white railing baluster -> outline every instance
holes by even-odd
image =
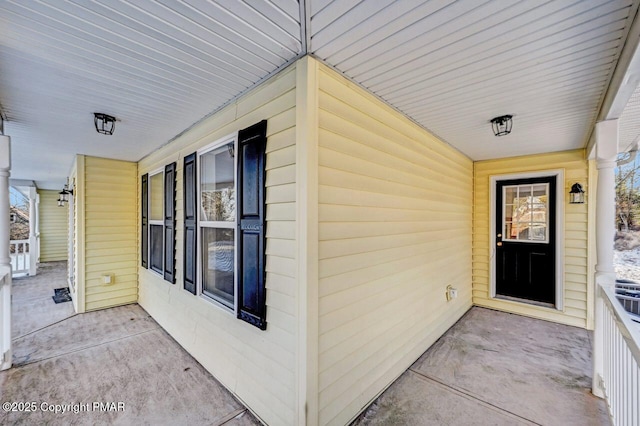
[[[19,274],[28,274],[30,265],[29,250],[29,240],[11,240],[10,242],[9,253],[11,261],[12,273],[13,277]]]
[[[639,326],[632,321],[622,304],[616,297],[615,290],[598,286],[598,303],[603,307],[602,332],[604,346],[602,375],[605,396],[613,424],[617,426],[637,426],[640,422],[640,339]]]

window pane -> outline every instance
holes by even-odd
[[[530,230],[528,224],[519,224],[518,231],[517,239],[520,240],[529,240],[529,234]]]
[[[163,225],[150,225],[149,236],[150,234],[150,267],[157,272],[163,273]]]
[[[163,198],[164,193],[163,180],[163,173],[159,173],[150,177],[149,181],[150,203],[150,220],[163,220]]]
[[[504,235],[503,238],[505,239],[509,239],[514,238],[514,235],[512,235],[512,231],[513,227],[512,223],[506,222],[508,223],[505,223]]]
[[[234,172],[234,159],[231,154],[227,144],[201,156],[201,173],[200,177],[201,203],[201,220],[206,221],[224,221],[235,222],[236,218],[235,207]]]
[[[504,190],[505,191],[504,198],[504,203],[507,204],[513,204],[515,198],[517,193],[517,187],[505,187]]]
[[[230,307],[233,307],[235,290],[234,285],[234,229],[210,228],[202,228],[202,236],[203,288],[203,292]]]
[[[512,205],[505,205],[505,216],[504,220],[507,221],[511,221],[513,217],[515,207]]]
[[[518,197],[524,201],[525,203],[531,196],[531,185],[523,185],[519,187],[519,192]]]
[[[533,240],[538,240],[542,241],[546,240],[546,225],[542,225],[534,224],[531,228],[530,234],[530,238]]]
[[[547,184],[535,184],[537,185],[533,185],[533,195],[536,197],[546,196],[547,188]]]

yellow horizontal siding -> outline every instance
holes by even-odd
[[[373,398],[404,370],[471,306],[471,280],[472,162],[360,89],[323,67],[319,75],[319,290],[319,424],[346,424]],[[444,289],[450,284],[458,288],[460,297],[447,304]]]
[[[473,303],[479,305],[586,328],[587,313],[587,204],[568,204],[567,195],[573,183],[580,182],[588,194],[588,164],[582,150],[476,162],[474,166],[475,193],[473,227]],[[564,212],[564,230],[564,311],[490,298],[490,258],[489,254],[490,206],[490,176],[495,175],[511,174],[563,169],[565,181],[556,189],[565,195]]]
[[[57,202],[59,195],[59,191],[49,190],[38,190],[39,198],[39,206],[40,262],[61,261],[68,259],[68,241],[69,213],[68,204],[62,207],[57,206]]]
[[[246,404],[267,424],[294,424],[296,417],[296,362],[298,315],[296,268],[296,168],[295,163],[296,149],[295,130],[296,118],[295,99],[296,69],[291,67],[226,108],[203,121],[171,143],[153,153],[139,163],[138,182],[141,175],[173,161],[177,162],[177,209],[176,256],[177,282],[174,286],[148,270],[139,267],[139,303],[188,351],[223,384]],[[267,202],[266,252],[267,330],[263,331],[236,319],[234,315],[199,296],[194,296],[183,289],[183,188],[182,169],[184,157],[216,140],[249,126],[267,118],[266,198]]]
[[[84,198],[84,246],[85,302],[87,311],[137,302],[137,183],[137,167],[135,163],[92,157],[85,157],[84,182],[85,187]],[[103,284],[102,274],[113,274],[114,278],[112,284]]]

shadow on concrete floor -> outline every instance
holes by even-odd
[[[610,425],[605,402],[591,394],[591,354],[590,331],[482,308],[474,307],[427,351],[355,421],[354,425],[545,425]]]
[[[255,425],[260,423],[228,391],[185,351],[140,307],[134,304],[67,317],[14,338],[14,368],[0,373],[0,402],[32,403],[31,410],[0,411],[0,424],[94,425],[101,424],[132,425],[137,424],[170,425]],[[17,293],[23,290],[34,297],[39,292],[48,293],[42,287],[43,271],[36,286],[32,277],[18,283]],[[13,306],[25,308],[17,319],[29,317],[29,311],[40,308],[36,303],[17,304]],[[94,403],[108,404],[94,407]],[[37,326],[35,321],[29,327]]]

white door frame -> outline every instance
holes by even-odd
[[[544,177],[556,177],[556,237],[555,242],[556,280],[555,309],[562,311],[564,307],[564,197],[565,189],[564,173],[564,169],[555,169],[513,174],[495,175],[490,175],[490,198],[489,251],[490,295],[492,299],[496,298],[496,273],[495,269],[496,237],[496,228],[495,224],[496,218],[496,185],[498,181]]]

